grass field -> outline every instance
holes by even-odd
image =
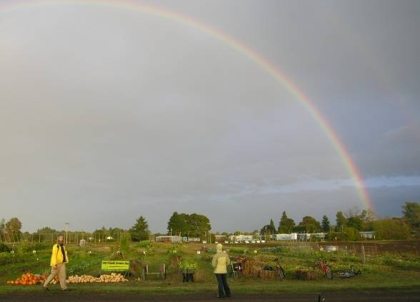
[[[232,288],[236,293],[282,293],[356,290],[360,291],[381,290],[418,290],[420,286],[420,258],[417,252],[393,249],[392,253],[387,252],[363,257],[352,250],[340,249],[336,252],[327,253],[307,244],[289,244],[271,243],[264,245],[224,245],[231,257],[244,256],[256,263],[272,264],[278,259],[286,272],[286,278],[282,280],[268,280],[252,275],[228,279]],[[87,274],[95,276],[101,274],[101,260],[126,259],[132,262],[129,282],[113,284],[92,283],[88,284],[72,284],[71,287],[78,292],[110,292],[165,294],[181,294],[214,291],[216,284],[210,262],[215,251],[214,245],[188,244],[175,245],[167,243],[153,243],[149,242],[133,243],[124,242],[120,243],[94,244],[81,247],[74,245],[68,246],[70,262],[67,267],[68,275],[78,275]],[[40,274],[48,274],[51,245],[24,243],[14,247],[14,253],[6,252],[0,253],[0,293],[28,292],[41,291],[40,285],[27,286],[7,285],[6,281],[15,279],[25,272]],[[361,270],[362,274],[353,278],[327,280],[314,264],[321,258],[329,263],[333,270],[349,268],[351,266]],[[143,266],[148,263],[150,271],[157,271],[163,262],[167,268],[167,279],[161,280],[156,277],[146,280],[140,279]],[[195,264],[197,268],[194,277],[194,282],[183,282],[180,265],[182,261]],[[315,280],[298,280],[296,276],[297,270],[314,272]]]

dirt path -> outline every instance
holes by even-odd
[[[82,293],[62,292],[58,291],[56,292],[0,295],[0,301],[21,302],[50,302],[54,301],[67,302],[79,302],[83,301],[96,302],[109,302],[113,301],[120,302],[140,302],[187,301],[198,301],[202,302],[211,301],[219,301],[223,299],[218,299],[214,295],[206,293],[204,294],[178,295],[169,296],[167,295],[147,295],[127,294],[123,295],[115,294]],[[413,302],[420,302],[420,287],[419,290],[403,292],[367,292],[323,293],[324,302],[388,302],[394,301]],[[280,302],[284,301],[293,302],[316,302],[320,301],[317,292],[312,294],[281,294],[237,295],[222,301],[265,302]]]

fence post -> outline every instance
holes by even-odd
[[[366,261],[365,248],[363,243],[361,247],[362,255],[362,262],[364,265]]]

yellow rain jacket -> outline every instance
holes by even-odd
[[[54,244],[53,249],[52,247],[52,252],[50,264],[52,267],[58,264],[60,264],[64,262],[63,255],[61,248],[59,244]],[[65,263],[67,263],[69,262],[69,258],[68,257],[67,252],[64,246],[63,245],[64,252],[66,256],[66,260]]]

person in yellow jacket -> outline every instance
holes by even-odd
[[[216,277],[218,284],[218,298],[225,298],[231,296],[231,292],[229,286],[227,282],[227,266],[230,265],[230,259],[225,250],[224,252],[222,244],[216,244],[216,253],[212,259],[212,265],[214,268],[214,273]]]
[[[58,275],[60,286],[62,290],[67,290],[66,277],[66,265],[69,261],[68,257],[67,252],[64,245],[64,237],[61,235],[57,237],[57,243],[53,245],[51,259],[50,264],[51,268],[51,272],[42,286],[48,291],[48,285],[54,277]]]

